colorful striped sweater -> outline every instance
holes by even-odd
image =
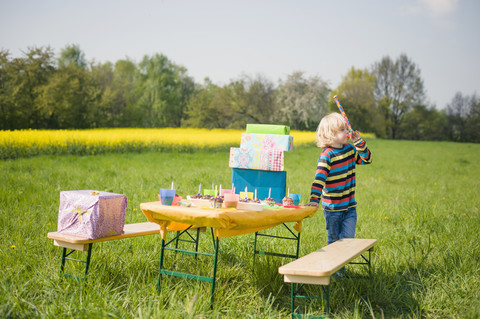
[[[327,147],[323,149],[319,159],[314,181],[312,185],[310,201],[319,203],[321,198],[322,204],[322,208],[326,211],[342,211],[357,205],[355,198],[355,168],[356,164],[370,164],[372,161],[372,156],[364,140],[361,139],[353,144],[346,144],[341,148]]]

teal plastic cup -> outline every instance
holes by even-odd
[[[168,189],[160,189],[160,197],[162,205],[164,205],[171,206],[173,202],[175,196],[176,190]]]
[[[290,193],[290,197],[293,201],[294,205],[298,205],[300,204],[301,194]]]

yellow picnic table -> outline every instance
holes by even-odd
[[[160,201],[155,202],[141,203],[140,208],[150,222],[156,223],[160,225],[160,231],[163,239],[166,239],[167,232],[184,230],[191,225],[202,227],[210,227],[214,229],[215,233],[215,237],[219,238],[239,235],[256,232],[277,226],[283,223],[290,222],[295,222],[294,229],[301,233],[302,223],[303,219],[314,216],[318,208],[311,206],[301,206],[298,208],[286,208],[270,209],[266,208],[262,211],[238,210],[234,208],[226,208],[216,209],[204,207],[162,206]]]
[[[204,281],[211,283],[211,305],[213,309],[213,300],[220,238],[255,233],[255,239],[254,254],[260,254],[294,258],[298,258],[301,228],[304,218],[313,217],[318,207],[308,206],[301,206],[297,208],[281,208],[273,209],[265,208],[261,211],[238,210],[234,208],[225,208],[215,209],[204,207],[164,206],[159,201],[154,202],[141,203],[140,208],[149,221],[160,225],[160,232],[162,239],[162,245],[160,254],[159,273],[157,287],[160,292],[162,274]],[[213,273],[212,277],[201,276],[193,274],[163,269],[164,254],[165,250],[178,251],[195,255],[203,255],[214,257]],[[290,255],[273,252],[258,251],[256,247],[257,243],[257,236],[264,236],[285,239],[294,239],[297,244],[297,250],[295,255]],[[214,241],[214,253],[198,252],[198,246],[199,230],[206,227],[211,228]],[[293,237],[289,237],[261,234],[259,232],[282,224],[287,228]],[[177,248],[179,237],[186,233],[190,236],[195,244],[195,251],[182,250]],[[194,227],[198,230],[196,240],[187,232]],[[176,237],[167,242],[167,233],[177,231]],[[297,235],[284,223],[295,222],[293,228],[297,231]],[[175,241],[175,248],[166,247]]]

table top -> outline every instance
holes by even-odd
[[[201,207],[165,206],[158,201],[156,202],[141,203],[140,208],[150,222],[154,222],[160,225],[162,236],[165,240],[167,231],[183,230],[192,225],[200,227],[213,227],[217,237],[226,237],[250,233],[273,227],[286,222],[296,222],[295,229],[300,232],[301,230],[301,223],[303,219],[314,216],[318,208],[313,206],[301,206],[297,208],[264,209],[263,211],[258,211],[238,210],[234,208],[224,208],[216,209]]]

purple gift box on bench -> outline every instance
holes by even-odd
[[[73,191],[60,191],[60,204],[58,218],[57,232],[92,239],[122,234],[125,221],[127,201],[126,195],[92,190],[77,190]]]

